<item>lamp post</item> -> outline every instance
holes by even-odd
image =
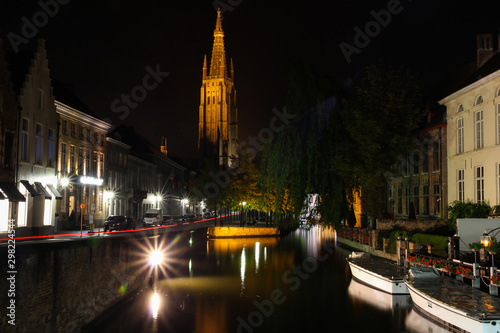
[[[83,203],[80,204],[81,212],[81,237],[82,239],[83,229],[83,209],[85,208],[85,204]]]
[[[246,204],[246,202],[244,201],[242,202],[241,203],[241,208],[242,206],[240,217],[240,226],[244,226],[243,213],[244,215],[244,208]]]

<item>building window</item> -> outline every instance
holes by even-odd
[[[84,129],[81,125],[79,128],[79,140],[82,140],[83,142],[84,138]]]
[[[483,112],[482,110],[475,113],[475,127],[476,145],[476,149],[484,148],[483,147],[484,142],[483,123]]]
[[[60,171],[64,173],[68,172],[67,171],[66,163],[67,163],[66,155],[67,151],[66,153],[67,148],[66,147],[66,143],[61,143],[61,166]]]
[[[36,130],[35,135],[36,133],[35,162],[37,164],[42,164],[43,154],[43,138],[42,125],[40,124],[36,124]]]
[[[93,176],[96,176],[97,174],[97,152],[93,151],[95,152],[92,152],[92,165],[91,172]]]
[[[91,130],[89,129],[87,129],[87,141],[90,142],[91,140]]]
[[[464,152],[464,120],[465,119],[461,118],[457,120],[457,153],[460,154]]]
[[[434,208],[433,212],[435,216],[436,215],[439,213],[440,193],[440,186],[439,184],[435,184],[433,185],[434,191],[434,195],[433,199],[434,203]]]
[[[65,135],[67,135],[67,121],[63,119],[61,125],[62,134]]]
[[[98,161],[98,171],[97,176],[98,178],[102,178],[104,173],[104,155],[103,153],[99,153],[98,156],[99,160]]]
[[[210,103],[211,99],[209,95],[207,97],[207,104],[210,105]]]
[[[429,215],[429,185],[423,185],[422,190],[423,188],[423,214],[425,215]]]
[[[78,151],[78,161],[77,172],[78,174],[82,174],[84,167],[84,157],[85,151],[83,148],[79,148]]]
[[[89,175],[90,171],[90,152],[89,150],[85,150],[85,175]]]
[[[433,142],[433,171],[439,171],[440,169],[439,150],[439,143],[437,142]]]
[[[500,104],[498,104],[497,107],[497,138],[497,144],[500,144]]]
[[[481,95],[479,95],[476,99],[475,105],[478,105],[483,103],[483,99]]]
[[[71,123],[70,125],[71,131],[71,136],[72,138],[76,138],[76,125],[75,123]]]
[[[400,186],[398,189],[398,214],[402,214],[402,189]]]
[[[76,147],[73,145],[71,145],[70,148],[70,173],[75,173],[75,159]]]
[[[21,154],[20,159],[23,161],[28,161],[28,128],[29,128],[28,124],[29,124],[28,120],[23,118],[22,123],[21,143],[20,147],[21,149],[20,156]]]
[[[464,192],[464,170],[462,169],[458,170],[457,171],[457,200],[461,202],[463,202],[465,201]]]
[[[414,186],[413,189],[413,194],[414,196],[413,201],[414,205],[415,213],[416,216],[420,215],[420,210],[419,193],[419,186]]]
[[[482,166],[478,166],[480,167],[476,167],[476,202],[479,203],[484,201],[484,167]]]
[[[48,141],[49,139],[48,145],[49,143],[48,152],[48,166],[50,167],[54,167],[55,163],[55,147],[56,143],[55,141],[54,130],[50,129],[48,129]]]
[[[500,204],[500,163],[498,164],[497,165],[497,183],[498,193],[497,204]]]
[[[464,110],[463,106],[464,105],[460,104],[457,110],[457,113],[463,112]]]
[[[100,146],[104,146],[104,134],[100,134]]]

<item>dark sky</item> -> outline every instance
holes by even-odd
[[[233,9],[224,11],[224,24],[226,57],[234,60],[240,143],[269,124],[273,108],[282,109],[285,104],[286,83],[283,77],[283,66],[288,60],[308,62],[322,75],[332,77],[347,88],[355,86],[363,67],[380,59],[409,67],[420,73],[424,83],[430,87],[451,71],[474,60],[477,33],[497,33],[500,26],[496,1],[321,1],[295,1],[219,0]],[[23,26],[36,18],[40,19],[35,35],[26,39],[30,43],[18,45],[21,50],[32,49],[38,37],[45,37],[52,76],[63,83],[74,85],[76,96],[102,118],[107,118],[114,126],[123,123],[135,126],[136,130],[159,146],[162,135],[168,138],[169,151],[177,155],[196,155],[198,115],[203,57],[210,59],[216,15],[213,1],[92,1],[72,0],[58,6],[45,20],[40,3],[55,4],[57,0],[25,1],[2,1],[0,8],[0,31],[5,50],[12,54],[13,48],[7,36],[23,35]],[[148,73],[147,66],[169,74],[134,108],[129,108],[128,116],[117,108],[124,103],[112,104],[123,94],[130,94],[135,87],[143,85],[143,79]],[[395,12],[378,31],[373,23],[372,36],[347,63],[339,45],[343,42],[355,46],[356,27],[363,31],[375,19],[371,11],[379,12],[389,8]]]

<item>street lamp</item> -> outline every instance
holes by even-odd
[[[111,201],[114,197],[115,195],[113,191],[105,191],[103,195],[104,200],[106,203],[107,204],[108,216],[111,215]]]
[[[242,210],[241,208],[240,221],[240,226],[243,226],[244,224],[243,217],[244,207],[246,204],[246,203],[244,200],[242,203],[241,201]]]
[[[162,196],[160,195],[156,195],[155,197],[154,195],[154,200],[156,203],[156,208],[160,208],[159,205],[161,201],[162,203]]]
[[[183,207],[188,207],[188,200],[187,198],[183,198],[181,201],[182,208]],[[185,212],[185,208],[182,210],[183,214],[181,215],[185,215],[186,214]]]

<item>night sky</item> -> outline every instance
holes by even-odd
[[[269,124],[273,107],[282,110],[285,104],[286,83],[284,79],[284,66],[288,60],[305,62],[311,65],[322,75],[331,77],[347,89],[354,88],[365,66],[382,60],[412,68],[421,75],[422,84],[429,89],[453,71],[475,60],[476,33],[497,33],[500,26],[496,1],[308,1],[220,0],[223,6],[226,58],[234,60],[240,143]],[[0,8],[0,31],[6,53],[15,54],[8,36],[22,36],[26,20],[33,24],[35,17],[39,18],[37,33],[27,39],[30,43],[17,45],[21,51],[33,49],[39,36],[45,38],[52,76],[59,81],[73,86],[75,95],[102,119],[108,119],[114,125],[125,124],[135,126],[136,130],[159,146],[162,135],[167,137],[169,152],[179,156],[195,156],[197,147],[197,128],[203,56],[210,60],[216,16],[214,1],[125,1],[114,0],[94,2],[77,0],[59,1],[57,11],[52,4],[45,22],[41,3],[55,4],[55,0],[35,1],[2,1]],[[119,96],[131,93],[136,86],[143,86],[143,79],[152,69],[161,72],[158,84],[126,114]],[[370,40],[364,42],[348,63],[339,45],[343,42],[355,47],[356,27],[364,31],[367,24],[372,28]],[[386,15],[384,26],[370,23],[381,10],[393,11],[389,19]],[[151,88],[155,81],[148,81]]]

